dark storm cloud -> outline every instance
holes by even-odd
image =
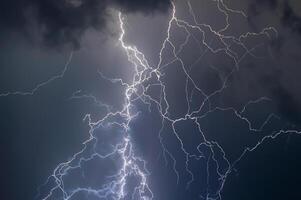
[[[301,60],[299,53],[301,50],[301,1],[297,0],[255,0],[257,1],[248,0],[248,13],[250,20],[250,25],[256,29],[254,30],[261,30],[262,26],[270,25],[275,27],[278,32],[278,37],[270,41],[269,48],[270,60],[269,64],[264,65],[259,72],[255,73],[253,79],[258,80],[258,84],[265,88],[269,94],[278,106],[278,109],[281,115],[290,121],[296,124],[301,124],[301,117],[300,113],[301,107],[301,95],[299,91],[301,86],[299,75],[301,72],[300,66]]]
[[[26,0],[11,0],[9,1],[2,1],[0,8],[0,31],[9,33],[16,32],[23,34],[28,38],[36,41],[38,37],[39,39],[48,46],[60,46],[64,44],[70,44],[76,48],[80,46],[80,38],[85,31],[90,28],[100,30],[105,27],[106,21],[109,16],[107,12],[107,8],[113,7],[125,12],[137,12],[150,13],[156,11],[166,11],[170,5],[170,0],[84,0]]]
[[[284,25],[289,27],[293,30],[298,32],[301,33],[301,17],[299,15],[300,13],[296,13],[296,12],[293,7],[293,6],[298,6],[290,3],[286,1],[284,4],[283,12],[282,21]],[[300,0],[299,2],[296,2],[300,5],[301,4]]]
[[[250,9],[251,13],[256,15],[258,10],[258,6],[263,6],[278,13],[279,19],[283,25],[290,28],[295,31],[301,32],[301,2],[297,0],[256,0],[250,4]]]
[[[292,95],[285,89],[281,87],[279,87],[275,89],[274,94],[277,97],[279,106],[280,112],[287,117],[287,119],[291,121],[293,123],[299,124],[300,123],[301,115],[301,109],[300,104],[294,95]]]

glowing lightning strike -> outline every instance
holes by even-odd
[[[147,183],[147,177],[149,173],[146,168],[144,160],[138,157],[136,157],[133,151],[133,145],[129,134],[130,128],[129,123],[139,114],[132,112],[133,102],[141,97],[135,97],[138,91],[138,88],[145,79],[144,76],[144,72],[148,69],[150,69],[143,54],[134,47],[128,46],[125,44],[124,39],[125,30],[121,13],[119,13],[119,17],[121,33],[119,40],[128,57],[128,59],[133,65],[135,69],[135,73],[131,84],[127,84],[120,80],[126,87],[125,92],[125,102],[122,111],[110,112],[109,106],[102,104],[92,95],[77,95],[80,91],[75,92],[71,98],[91,98],[100,105],[106,107],[108,112],[106,116],[100,120],[96,122],[91,121],[90,115],[86,115],[85,119],[88,119],[90,127],[90,138],[84,142],[84,148],[73,156],[69,161],[59,164],[47,181],[41,188],[47,186],[53,178],[55,185],[46,196],[41,199],[45,200],[51,198],[59,191],[62,195],[64,200],[70,199],[79,194],[84,192],[95,196],[101,198],[118,200],[123,199],[135,199],[148,200],[153,199],[153,194]],[[64,179],[71,170],[81,168],[83,162],[87,162],[97,158],[104,159],[115,156],[118,156],[121,160],[120,168],[116,174],[110,176],[111,181],[104,184],[102,188],[97,189],[78,187],[69,192],[64,188]],[[97,141],[94,131],[101,127],[117,125],[122,128],[124,132],[120,143],[115,146],[112,151],[103,155],[97,152],[96,146],[93,147],[93,153],[87,157],[83,156],[93,141]],[[131,193],[131,197],[128,197],[128,191],[126,191],[129,179],[135,177],[138,183],[137,183]],[[121,117],[123,122],[114,121],[114,117]],[[107,79],[113,82],[113,79]],[[39,192],[38,199],[41,195]]]
[[[170,157],[178,185],[182,181],[181,177],[185,175],[190,179],[185,183],[187,191],[196,178],[191,167],[191,161],[203,159],[206,163],[207,181],[207,189],[199,196],[203,199],[210,200],[222,200],[221,193],[228,176],[232,172],[236,165],[247,153],[255,150],[262,144],[283,134],[301,134],[300,131],[288,129],[279,130],[261,137],[255,145],[246,146],[237,159],[231,162],[222,146],[218,142],[209,140],[201,125],[201,120],[216,112],[232,112],[237,119],[246,124],[250,132],[255,133],[261,132],[275,118],[279,118],[274,113],[270,114],[259,128],[255,128],[252,123],[244,114],[249,105],[272,100],[266,97],[248,101],[240,111],[233,107],[223,107],[213,106],[212,99],[222,93],[228,87],[230,76],[240,69],[239,65],[247,55],[258,58],[254,53],[258,45],[249,49],[245,42],[250,36],[263,36],[267,39],[271,39],[273,35],[277,36],[277,31],[272,27],[267,27],[257,33],[250,32],[244,33],[237,37],[225,34],[230,26],[230,14],[237,14],[247,19],[245,12],[230,9],[222,0],[212,0],[216,5],[220,13],[224,16],[225,24],[220,30],[216,30],[208,24],[199,23],[190,2],[187,2],[189,15],[193,18],[191,22],[178,18],[175,4],[172,1],[172,11],[165,38],[158,53],[159,61],[156,66],[150,66],[146,56],[134,46],[128,45],[124,40],[125,33],[124,17],[120,12],[118,16],[121,33],[119,39],[122,48],[126,54],[128,61],[134,66],[134,74],[129,84],[121,79],[106,78],[100,71],[101,77],[113,83],[120,83],[124,88],[124,103],[121,110],[113,111],[111,107],[100,102],[92,95],[79,95],[80,91],[75,92],[71,98],[90,98],[98,105],[106,108],[106,115],[98,121],[93,121],[88,113],[84,120],[88,121],[90,126],[89,139],[83,143],[84,147],[67,161],[59,164],[48,178],[45,184],[41,186],[37,198],[45,200],[50,199],[59,199],[70,200],[82,194],[90,195],[99,199],[124,200],[132,199],[143,200],[150,200],[155,198],[148,181],[149,173],[146,167],[146,161],[137,155],[131,136],[131,123],[139,114],[134,108],[136,102],[142,102],[148,106],[155,105],[162,120],[162,126],[158,134],[158,138],[161,144],[164,158],[167,165]],[[221,76],[222,86],[218,89],[210,93],[204,91],[193,78],[191,71],[195,66],[208,52],[213,54],[222,53],[233,61],[233,68],[225,77]],[[98,187],[67,187],[66,178],[70,176],[74,170],[81,170],[84,164],[94,160],[102,161],[113,160],[118,160],[116,173],[107,176],[104,182]],[[172,108],[167,90],[168,86],[164,81],[164,70],[177,62],[186,79],[185,86],[185,95],[187,110],[183,116],[175,118],[169,113]],[[185,121],[192,121],[202,139],[197,147],[197,153],[188,150],[187,145],[180,134],[176,126]],[[179,147],[183,154],[185,161],[185,172],[180,172],[177,158],[164,142],[164,129],[168,123],[171,128],[173,136],[178,142]],[[100,151],[98,131],[109,129],[115,132],[116,128],[122,133],[117,143],[112,144],[110,150],[106,149],[105,153]],[[181,57],[181,53],[191,39],[206,49],[191,65],[187,65]],[[17,95],[31,95],[41,87],[58,78],[62,78],[72,57],[72,53],[63,73],[39,85],[30,92],[17,92],[2,94],[0,96]],[[178,47],[172,40],[172,26],[184,31],[186,35],[185,40]],[[218,186],[215,190],[209,189],[212,170],[216,171]],[[192,109],[193,93],[198,94],[203,98],[198,108]],[[160,99],[152,97],[148,92],[153,86],[160,87]],[[220,47],[213,47],[208,39],[209,34],[214,36],[219,43]],[[170,51],[173,57],[171,61],[164,63],[164,55],[165,51]],[[237,45],[242,48],[242,52],[237,52],[232,49],[232,45]],[[198,40],[193,32],[198,32],[202,37]],[[219,70],[213,66],[208,66],[219,74]],[[48,192],[41,192],[46,188]],[[130,182],[135,178],[135,183]],[[227,164],[222,166],[221,162]],[[150,85],[149,80],[153,81]],[[206,105],[210,106],[206,109]]]
[[[238,11],[228,8],[222,0],[214,0],[217,4],[218,10],[225,15],[226,25],[221,29],[216,31],[208,24],[202,24],[197,22],[195,14],[189,1],[188,2],[189,12],[193,19],[193,24],[176,17],[176,9],[173,3],[173,8],[172,17],[169,23],[167,34],[159,54],[159,63],[155,70],[159,71],[176,62],[180,63],[182,70],[186,77],[186,88],[185,92],[187,103],[187,112],[183,117],[174,119],[170,118],[168,110],[170,109],[167,95],[165,91],[166,87],[162,81],[160,81],[160,76],[157,77],[162,89],[162,94],[161,98],[166,106],[163,112],[162,102],[158,102],[162,120],[162,128],[158,135],[163,148],[163,154],[170,156],[174,163],[173,167],[179,183],[179,173],[176,168],[177,164],[175,158],[165,146],[162,141],[162,132],[165,121],[171,123],[173,132],[180,144],[180,148],[185,156],[186,173],[192,177],[187,183],[187,190],[194,180],[194,175],[189,167],[190,159],[198,159],[206,154],[201,149],[204,147],[208,148],[211,153],[207,158],[207,187],[209,187],[210,172],[209,167],[210,160],[216,163],[216,173],[218,174],[219,186],[215,191],[210,192],[207,190],[206,194],[202,194],[201,198],[208,200],[218,200],[222,199],[221,192],[228,176],[236,165],[247,152],[253,151],[267,140],[273,139],[282,134],[300,134],[301,132],[296,130],[282,130],[263,137],[255,146],[246,147],[237,160],[231,163],[227,158],[226,154],[222,147],[216,141],[209,141],[201,127],[199,120],[205,118],[214,112],[225,111],[230,111],[234,113],[237,118],[247,124],[250,132],[261,132],[268,123],[274,118],[280,118],[271,113],[259,128],[260,129],[253,128],[251,121],[243,115],[248,105],[271,99],[264,97],[247,102],[241,111],[239,111],[232,107],[218,107],[210,108],[205,112],[203,111],[206,104],[211,105],[211,99],[224,91],[227,87],[229,77],[238,70],[240,62],[248,55],[257,58],[252,52],[258,47],[258,45],[250,49],[242,41],[250,36],[265,36],[269,39],[273,38],[270,34],[279,35],[274,27],[266,27],[260,33],[247,32],[238,37],[222,34],[230,27],[229,18],[229,13],[241,14],[243,17],[247,17],[242,11]],[[183,49],[187,44],[190,37],[208,49],[204,53],[209,51],[214,54],[222,52],[234,61],[235,67],[224,79],[222,87],[214,92],[207,94],[199,87],[191,76],[190,71],[194,65],[205,55],[203,54],[190,66],[186,66],[184,62],[179,55]],[[199,132],[203,138],[203,142],[199,144],[198,148],[200,155],[192,154],[186,149],[183,141],[176,128],[177,123],[191,119],[197,125]],[[192,112],[188,92],[188,83],[193,84],[193,91],[197,92],[204,97],[200,107]],[[183,43],[179,45],[178,51],[175,44],[171,41],[171,27],[173,24],[187,33],[186,38]],[[171,50],[175,59],[166,64],[162,65],[163,55],[163,51],[167,49],[167,45],[171,46]],[[223,47],[217,48],[211,47],[206,38],[208,32],[216,37],[221,43]],[[223,156],[222,159],[229,165],[223,171],[216,156],[217,148]],[[231,49],[232,43],[240,46],[246,51],[241,56]],[[201,41],[196,39],[192,31],[197,31],[201,33],[202,37]]]

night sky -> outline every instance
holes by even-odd
[[[79,0],[12,0],[0,2],[0,149],[1,154],[0,199],[7,200],[93,200],[100,199],[117,200],[267,200],[300,199],[301,172],[301,2],[296,0]]]

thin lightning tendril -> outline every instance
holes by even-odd
[[[1,92],[0,97],[15,96],[31,96],[33,95],[43,87],[59,79],[62,79],[67,71],[72,60],[73,56],[73,52],[71,52],[69,57],[63,69],[60,73],[56,75],[51,77],[48,79],[36,85],[33,89],[26,91],[20,91],[8,92],[2,93]]]

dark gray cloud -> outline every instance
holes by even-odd
[[[15,32],[21,33],[31,40],[35,41],[39,40],[48,46],[56,47],[66,44],[70,44],[77,49],[80,45],[80,38],[85,31],[90,28],[100,30],[104,28],[106,24],[106,21],[109,16],[107,9],[111,7],[116,8],[124,12],[134,12],[151,13],[155,11],[166,11],[170,5],[170,0],[146,0],[142,1],[136,0],[59,0],[55,1],[51,0],[31,0],[25,1],[21,0],[1,1],[0,12],[0,31],[8,33]]]
[[[270,10],[276,12],[276,16],[278,16],[278,20],[282,23],[282,25],[291,29],[295,31],[301,32],[301,2],[297,0],[257,0],[250,3],[249,10],[250,14],[254,16],[260,14],[260,10],[261,10],[263,6],[265,10],[267,8]]]
[[[279,36],[269,41],[268,50],[269,57],[267,62],[263,64],[253,63],[253,74],[249,70],[248,75],[252,74],[250,80],[254,80],[258,88],[266,90],[263,92],[272,98],[278,107],[279,114],[295,124],[300,124],[301,120],[300,112],[301,108],[301,96],[299,90],[301,84],[299,78],[301,71],[299,66],[301,61],[299,54],[301,51],[301,2],[297,0],[264,0],[246,1],[247,13],[249,17],[249,24],[256,32],[267,26],[272,26],[276,28]],[[254,72],[254,68],[259,68],[258,72]]]
[[[301,33],[301,14],[300,10],[296,9],[296,7],[299,8],[301,4],[301,2],[299,1],[295,2],[294,4],[287,1],[285,1],[283,9],[283,12],[282,21],[284,25],[289,27],[293,30],[298,32]]]

